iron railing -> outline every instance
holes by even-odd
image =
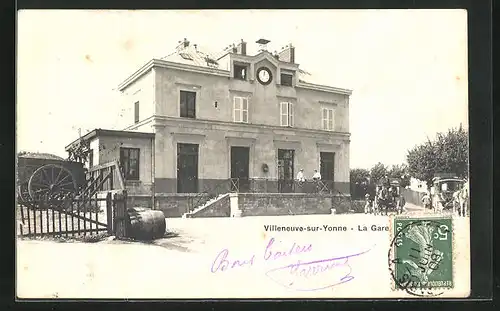
[[[188,200],[188,210],[191,211],[218,196],[229,192],[238,193],[300,193],[326,195],[345,196],[345,194],[334,187],[334,182],[330,180],[304,181],[292,180],[267,179],[263,178],[231,178],[226,180],[222,180],[213,186],[205,186],[204,190],[191,196]]]
[[[306,193],[329,194],[341,194],[342,192],[335,189],[333,181],[329,180],[306,181],[275,179],[249,178],[230,178],[231,186],[230,188],[231,192],[256,193]]]
[[[188,203],[188,211],[190,212],[205,203],[212,199],[217,197],[222,194],[228,193],[230,188],[229,184],[231,180],[223,180],[219,182],[213,187],[209,187],[205,186],[203,191],[198,193],[194,196],[189,198]]]

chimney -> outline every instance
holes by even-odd
[[[263,51],[267,51],[267,44],[271,41],[262,38],[258,40],[257,39],[256,43],[259,44],[259,52]]]
[[[295,63],[295,47],[291,44],[289,45],[290,53],[290,63]]]
[[[240,44],[240,48],[241,48],[240,54],[245,55],[246,55],[246,45],[247,43],[242,40],[244,39],[242,39]]]
[[[232,52],[234,53],[238,53],[238,49],[233,43]]]
[[[281,62],[282,61],[291,63],[295,63],[295,47],[290,44],[289,43],[279,54]]]

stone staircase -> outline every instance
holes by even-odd
[[[225,194],[221,194],[207,201],[207,202],[191,211],[184,214],[183,214],[182,218],[191,218],[195,215],[210,207],[214,204],[227,197],[231,194],[227,193],[223,193]]]

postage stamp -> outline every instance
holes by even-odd
[[[453,222],[451,217],[406,218],[396,217],[392,219],[392,240],[389,252],[389,265],[393,282],[393,290],[403,290],[415,296],[440,296],[444,290],[454,288],[453,269]]]

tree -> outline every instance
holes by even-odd
[[[366,169],[359,168],[355,168],[350,170],[350,181],[351,197],[356,199],[359,198],[363,197],[367,190],[368,184],[369,184],[370,172]]]
[[[408,151],[407,157],[408,167],[408,172],[414,177],[427,183],[429,189],[432,185],[432,180],[436,173],[452,173],[462,178],[467,178],[468,174],[468,132],[460,126],[458,129],[452,128],[446,133],[438,133],[434,141],[428,140],[426,143],[416,146]]]
[[[396,178],[400,180],[401,184],[401,187],[405,188],[406,187],[410,185],[410,176],[408,173],[408,169],[407,165],[403,164],[399,165],[392,165],[390,169],[388,171],[388,177],[392,178]]]
[[[372,182],[375,183],[376,183],[381,179],[388,175],[388,170],[386,166],[380,162],[376,164],[370,169],[370,177]]]
[[[350,181],[356,183],[368,182],[370,176],[370,172],[366,169],[359,168],[355,168],[350,170]]]

